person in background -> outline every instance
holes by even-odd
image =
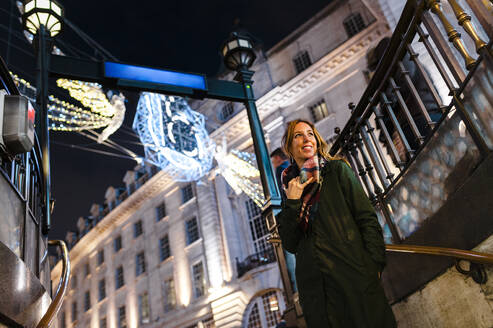
[[[347,162],[329,155],[327,145],[312,123],[305,120],[298,119],[288,123],[282,142],[283,151],[291,158],[291,165],[282,172],[283,190],[287,196],[277,217],[282,245],[288,251],[296,254],[296,277],[300,301],[308,328],[396,328],[396,322],[380,281],[380,276],[386,263],[384,242],[381,228],[378,222],[375,210]]]
[[[281,148],[276,148],[270,155],[273,166],[275,170],[276,180],[280,191],[282,192],[281,176],[282,172],[290,165],[288,158]],[[292,289],[293,287],[293,292],[297,292],[297,288],[295,276],[295,255],[284,250],[284,253],[287,267],[290,278]],[[285,195],[281,192],[281,196]]]

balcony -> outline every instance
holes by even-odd
[[[249,271],[259,267],[276,261],[275,253],[273,248],[269,246],[266,250],[248,256],[241,262],[236,258],[237,277],[240,278],[246,274]]]

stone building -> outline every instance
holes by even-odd
[[[280,276],[271,247],[266,241],[267,229],[257,206],[244,194],[236,195],[222,176],[212,173],[194,183],[176,183],[162,171],[140,165],[125,175],[123,188],[108,187],[103,204],[91,206],[89,216],[79,219],[76,233],[67,234],[73,273],[70,288],[56,322],[56,327],[275,327],[285,307]],[[333,2],[269,50],[257,49],[257,59],[252,69],[258,109],[270,149],[278,148],[286,121],[300,117],[313,121],[329,142],[335,138],[334,127],[343,127],[350,114],[347,103],[358,100],[367,85],[367,52],[383,37],[391,34],[388,22],[381,18],[378,3],[351,0]],[[191,107],[205,115],[209,134],[219,145],[225,136],[229,150],[253,151],[247,116],[242,105],[211,100],[190,102]],[[62,266],[59,262],[52,271],[53,286],[57,285]],[[223,73],[222,79],[232,79],[232,75]]]

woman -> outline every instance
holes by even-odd
[[[380,282],[380,276],[385,264],[385,249],[381,228],[377,220],[375,211],[347,162],[333,158],[328,154],[327,145],[311,122],[299,119],[289,122],[282,141],[283,150],[289,155],[292,164],[283,172],[282,180],[286,198],[282,210],[277,217],[282,243],[285,249],[296,254],[296,276],[301,304],[309,328],[354,328],[373,327],[377,328],[396,327],[396,323]]]

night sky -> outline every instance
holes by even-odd
[[[67,19],[122,62],[206,74],[213,77],[220,69],[219,47],[234,26],[233,21],[238,18],[242,26],[261,42],[266,51],[328,4],[330,0],[236,0],[188,1],[182,0],[146,1],[87,0],[83,1],[61,0]],[[122,177],[137,164],[133,161],[70,148],[59,143],[88,146],[96,149],[92,141],[74,133],[52,132],[51,158],[52,180],[52,194],[56,201],[49,239],[64,238],[67,230],[75,230],[75,223],[79,216],[87,216],[92,203],[103,203],[105,190],[111,185],[118,187],[123,185]],[[19,15],[14,0],[3,0],[0,5],[0,55],[12,70],[34,84],[34,59],[30,45],[21,34],[21,26],[18,20]],[[93,49],[66,27],[59,38],[66,46],[66,50],[86,57],[99,57]],[[143,151],[131,143],[138,140],[123,131],[119,131],[109,138],[143,155]],[[125,92],[127,98],[125,126],[131,128],[138,95]],[[98,149],[114,152],[106,147]],[[58,95],[60,90],[51,91]]]

